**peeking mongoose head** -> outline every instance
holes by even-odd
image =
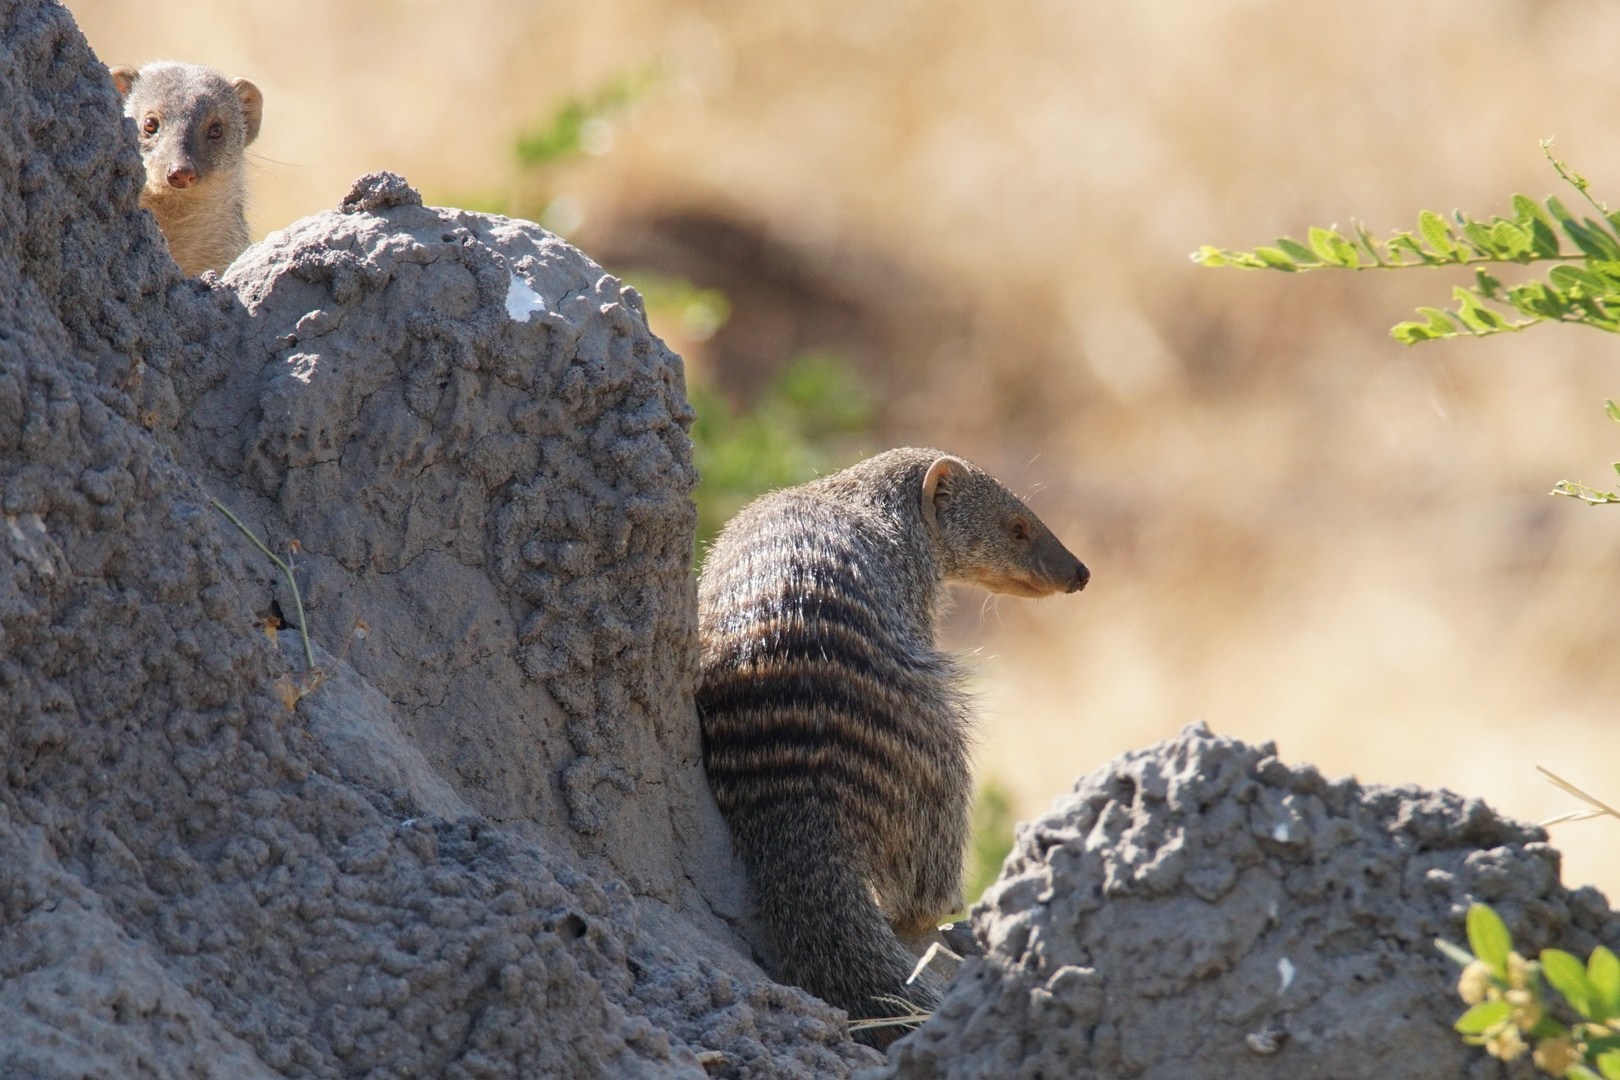
[[[111,77],[124,101],[125,115],[135,119],[146,170],[145,194],[152,199],[173,198],[175,192],[207,187],[214,176],[238,171],[243,164],[245,147],[253,142],[260,130],[264,99],[259,89],[245,77],[232,80],[205,66],[171,61],[155,61],[140,68],[120,67],[112,69]]]
[[[1090,577],[1088,570],[1017,497],[987,473],[958,457],[940,456],[926,470],[919,494],[924,522],[935,540],[944,578],[980,586],[994,592],[1032,598],[1083,590]]]

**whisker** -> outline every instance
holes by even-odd
[[[270,158],[264,155],[252,152],[245,152],[244,156],[251,162],[256,164],[261,161],[285,167],[291,168],[308,169],[310,166],[302,164],[282,161],[278,159]]]

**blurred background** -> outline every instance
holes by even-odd
[[[1542,138],[1620,203],[1620,6],[1603,0],[881,0],[597,0],[589,5],[547,0],[68,0],[91,43],[108,64],[184,58],[255,79],[267,98],[252,174],[256,236],[337,203],[358,174],[384,167],[406,175],[430,201],[538,219],[644,290],[656,330],[688,359],[707,534],[757,488],[795,481],[893,444],[937,445],[976,460],[1018,490],[1094,572],[1085,593],[1037,603],[962,593],[946,639],[969,654],[984,716],[978,755],[988,856],[1012,817],[1035,816],[1078,775],[1195,720],[1361,781],[1445,786],[1534,821],[1580,806],[1536,775],[1535,763],[1620,803],[1620,512],[1545,495],[1563,477],[1610,488],[1620,437],[1602,402],[1620,394],[1620,340],[1572,326],[1404,349],[1386,331],[1419,304],[1443,304],[1467,271],[1291,275],[1197,268],[1187,257],[1201,243],[1246,249],[1315,224],[1412,229],[1419,209],[1510,215],[1510,192],[1544,196],[1559,185],[1536,144]],[[1567,881],[1620,893],[1619,821],[1557,825]]]

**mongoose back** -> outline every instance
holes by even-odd
[[[1033,597],[1083,589],[1090,574],[1019,499],[981,469],[937,450],[895,449],[823,479],[767,495],[741,510],[707,553],[699,586],[701,669],[697,695],[707,776],[747,870],[758,914],[777,958],[774,976],[809,990],[859,1018],[894,1016],[897,998],[931,1009],[938,990],[906,983],[918,958],[901,940],[920,940],[961,903],[961,873],[970,815],[969,711],[955,660],[935,648],[935,627],[949,581],[969,582],[1002,593]]]
[[[175,260],[188,277],[211,269],[222,273],[250,242],[246,216],[246,147],[259,135],[264,100],[258,88],[245,78],[231,80],[207,66],[159,60],[139,68],[117,67],[110,72],[125,105],[125,115],[136,120],[146,177],[140,204],[155,215]]]

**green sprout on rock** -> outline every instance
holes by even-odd
[[[1475,902],[1468,910],[1466,924],[1471,952],[1440,938],[1435,946],[1462,967],[1457,991],[1469,1008],[1453,1025],[1469,1044],[1480,1046],[1502,1061],[1514,1061],[1529,1051],[1536,1066],[1549,1075],[1577,1080],[1620,1080],[1620,960],[1607,948],[1598,946],[1585,964],[1564,950],[1545,949],[1532,961],[1513,950],[1511,936],[1503,921],[1490,907]],[[1549,1012],[1549,986],[1580,1019],[1566,1026]]]

